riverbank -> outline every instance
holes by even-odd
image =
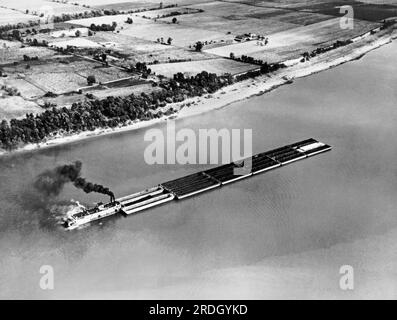
[[[287,62],[288,67],[271,74],[257,77],[239,82],[224,88],[213,94],[187,99],[182,102],[169,104],[162,109],[163,113],[172,107],[177,112],[172,115],[145,121],[135,121],[125,126],[121,126],[117,128],[98,129],[91,131],[70,135],[64,135],[58,134],[44,142],[36,144],[29,144],[12,151],[0,150],[0,156],[4,156],[19,153],[28,152],[83,140],[99,136],[139,129],[152,126],[170,119],[189,117],[225,107],[235,102],[247,99],[253,96],[260,95],[275,89],[282,85],[291,83],[295,79],[311,75],[359,58],[371,51],[391,42],[396,36],[395,32],[389,34],[385,33],[373,35],[367,37],[350,45],[333,50],[317,56],[308,61],[301,62],[297,59]]]

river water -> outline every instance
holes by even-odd
[[[0,159],[0,298],[69,298],[102,297],[129,298],[168,297],[167,292],[176,298],[207,297],[201,279],[211,282],[210,274],[222,274],[224,270],[238,270],[232,274],[238,278],[240,267],[255,265],[273,257],[289,257],[386,234],[397,227],[397,185],[395,161],[397,154],[395,140],[397,132],[397,42],[372,52],[360,60],[302,79],[269,93],[201,115],[176,121],[177,128],[204,128],[253,129],[253,153],[259,152],[311,137],[332,145],[332,151],[181,202],[176,202],[126,218],[112,218],[81,230],[66,233],[57,223],[57,218],[73,198],[87,205],[107,198],[96,194],[87,195],[67,184],[59,197],[46,199],[31,187],[35,177],[46,169],[77,160],[83,162],[83,176],[89,180],[109,186],[119,197],[207,167],[174,165],[152,166],[146,164],[143,155],[147,144],[144,140],[145,129],[102,137],[30,153]],[[44,264],[54,268],[55,290],[42,290],[39,285],[41,275],[39,271]],[[279,292],[300,284],[292,279],[281,279],[275,267],[269,277],[279,278]],[[237,297],[262,297],[262,288],[255,287],[255,296],[250,295],[249,287]],[[358,258],[358,268],[362,267],[376,256]],[[229,297],[228,293],[220,290],[215,297]],[[395,255],[384,259],[387,265]],[[156,126],[164,131],[165,124]],[[291,274],[299,278],[292,268]],[[315,285],[321,289],[321,281]]]

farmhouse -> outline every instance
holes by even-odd
[[[262,35],[258,35],[253,33],[244,33],[246,34],[238,35],[233,39],[237,42],[242,42],[254,40],[259,40],[263,41],[268,39],[266,37]]]

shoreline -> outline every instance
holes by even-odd
[[[20,148],[10,151],[0,150],[0,157],[8,156],[40,150],[71,143],[90,139],[115,133],[121,133],[140,129],[150,127],[163,122],[199,115],[206,112],[223,108],[228,106],[233,103],[245,100],[255,96],[259,96],[271,91],[285,84],[290,84],[293,80],[301,78],[324,71],[351,61],[359,59],[368,53],[387,44],[392,42],[396,35],[392,33],[387,35],[383,35],[369,41],[364,39],[367,43],[351,48],[342,47],[320,55],[302,63],[297,59],[293,59],[293,63],[285,69],[281,69],[274,74],[270,75],[265,75],[235,83],[219,90],[213,94],[209,94],[199,97],[189,98],[181,102],[169,104],[163,108],[163,111],[171,108],[177,110],[175,114],[149,120],[138,120],[128,125],[115,128],[102,128],[91,131],[86,131],[76,134],[59,136],[55,136],[37,144],[28,144]],[[340,54],[346,51],[346,54]]]

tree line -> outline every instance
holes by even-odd
[[[57,134],[74,134],[84,131],[90,131],[100,128],[113,128],[126,125],[135,120],[146,120],[164,115],[158,108],[164,106],[168,103],[183,101],[188,98],[214,92],[224,86],[231,84],[233,80],[230,75],[218,76],[205,71],[193,77],[186,77],[180,73],[176,74],[169,82],[160,84],[161,90],[154,91],[149,94],[143,93],[139,95],[132,94],[125,97],[108,97],[102,100],[96,99],[74,103],[70,108],[61,108],[53,107],[39,114],[28,114],[22,119],[3,120],[0,125],[0,148],[11,150],[29,143],[39,143]],[[167,114],[174,112],[171,108]]]

